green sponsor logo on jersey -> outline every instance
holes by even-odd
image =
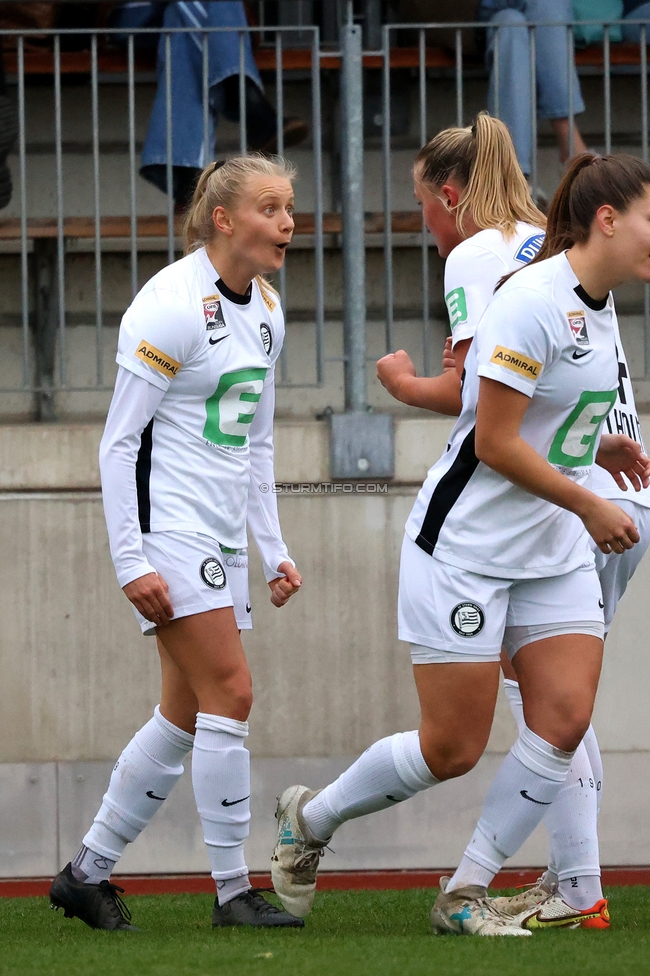
[[[600,428],[616,399],[617,391],[592,392],[584,390],[578,402],[556,434],[549,450],[548,460],[551,464],[572,467],[592,465],[594,460],[594,447]]]
[[[464,287],[460,287],[449,292],[445,297],[445,301],[447,305],[451,329],[453,329],[457,323],[467,321],[467,305]]]
[[[222,374],[216,391],[206,402],[206,421],[202,435],[212,444],[235,447],[243,447],[246,443],[250,426],[253,420],[262,391],[267,368],[250,368]]]

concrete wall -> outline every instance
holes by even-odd
[[[155,643],[142,637],[114,578],[101,509],[96,462],[99,426],[0,426],[0,674],[0,876],[50,875],[70,857],[97,808],[112,765],[128,738],[150,715],[159,691]],[[280,612],[272,607],[255,557],[251,573],[255,631],[244,636],[257,696],[251,718],[254,819],[247,857],[252,868],[265,869],[272,840],[274,795],[291,781],[323,786],[376,738],[417,725],[418,713],[407,646],[397,642],[395,616],[398,557],[404,522],[427,466],[443,450],[450,425],[445,419],[396,421],[396,482],[383,494],[282,493],[278,502],[287,542],[306,580],[303,592]],[[609,639],[595,722],[605,756],[606,781],[601,828],[603,863],[650,863],[650,839],[643,827],[647,818],[650,741],[646,704],[650,693],[646,645],[650,622],[650,562],[645,561],[630,586]],[[324,867],[442,867],[455,863],[475,823],[487,785],[514,736],[514,724],[501,701],[486,756],[472,774],[380,815],[348,825],[337,835],[336,856],[327,856]],[[151,828],[127,852],[120,868],[127,872],[205,870],[206,860],[187,773]],[[325,423],[280,422],[276,430],[278,482],[328,482],[328,430]],[[544,835],[539,830],[512,863],[541,864],[544,858]]]

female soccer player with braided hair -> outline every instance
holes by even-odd
[[[514,249],[503,229],[503,214],[508,212],[509,200],[482,219],[492,227],[472,233],[465,230],[466,220],[457,221],[457,202],[464,193],[457,166],[451,177],[447,146],[471,130],[449,130],[439,133],[419,154],[427,179],[416,164],[416,193],[420,196],[427,224],[443,252],[453,246],[445,265],[445,293],[448,300],[453,349],[462,364],[478,323],[508,262],[512,271],[533,259],[542,244],[545,219],[540,215],[538,232]],[[591,908],[602,903],[597,827],[603,780],[602,763],[595,733],[591,724],[571,764],[565,784],[543,820],[550,838],[550,868],[536,884],[510,900],[498,899],[495,905],[516,913],[536,906],[559,888],[569,908],[568,919],[580,910],[582,927],[608,927],[605,917],[589,918]],[[622,555],[604,554],[593,545],[603,595],[606,634],[610,628],[616,608],[650,541],[650,492],[637,482],[633,496],[599,463],[593,466],[589,488],[621,505],[636,522],[641,541]],[[378,362],[378,376],[395,397],[412,405],[445,410],[448,402],[440,397],[440,387],[454,381],[454,373],[434,378],[416,377],[412,361],[402,349]],[[607,466],[607,449],[629,437],[643,447],[630,373],[615,319],[619,378],[617,399],[605,423],[605,433],[597,460]],[[486,124],[502,136],[505,146],[510,138],[498,121],[481,115],[476,124],[477,161],[475,166],[474,194],[479,195],[484,182],[491,188],[491,173],[501,171],[503,165],[486,150],[481,152],[481,130]],[[515,673],[505,653],[501,659],[505,678],[505,693],[519,728],[523,722],[523,706]],[[503,194],[517,184],[512,171],[500,186]],[[498,201],[498,194],[488,192],[489,200]]]
[[[458,871],[431,911],[434,931],[484,935],[528,935],[523,921],[503,914],[486,900],[487,886],[504,861],[520,848],[558,794],[589,723],[601,664],[604,630],[600,587],[585,527],[603,553],[623,553],[640,539],[634,521],[621,508],[585,487],[598,448],[601,426],[616,398],[618,379],[613,308],[608,290],[628,279],[650,280],[650,168],[632,157],[585,158],[569,170],[557,199],[571,199],[570,248],[522,270],[503,287],[485,312],[466,361],[462,411],[445,454],[430,471],[407,523],[400,570],[399,634],[410,643],[422,713],[420,731],[394,735],[374,744],[335,782],[316,795],[302,787],[290,787],[278,800],[279,838],[273,861],[274,881],[285,905],[304,915],[310,908],[320,850],[343,821],[383,808],[472,768],[485,748],[494,712],[502,642],[512,654],[524,701],[525,724],[488,793],[481,821]],[[614,442],[606,463],[611,471],[648,485],[649,462],[641,452]],[[553,896],[547,912],[568,909]]]
[[[302,583],[281,537],[275,496],[263,488],[273,482],[274,367],[282,345],[285,325],[277,296],[261,276],[279,271],[293,233],[293,169],[282,160],[251,155],[208,166],[200,177],[186,221],[186,256],[158,273],[141,289],[121,322],[117,360],[118,376],[100,451],[103,496],[111,551],[119,582],[133,606],[143,634],[156,634],[162,669],[162,695],[153,717],[134,737],[117,761],[100,809],[74,860],[53,880],[51,903],[95,928],[128,929],[130,917],[109,878],[127,843],[133,842],[164,801],[182,773],[185,756],[193,748],[192,782],[217,889],[212,925],[298,926],[304,923],[273,906],[250,886],[243,848],[250,819],[250,756],[244,746],[252,697],[250,676],[239,633],[252,626],[247,581],[247,520],[260,550],[273,604],[280,608]]]

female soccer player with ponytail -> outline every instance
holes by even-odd
[[[557,199],[570,199],[570,218],[562,214],[572,247],[523,269],[502,287],[484,314],[466,361],[462,411],[445,454],[431,469],[407,523],[400,568],[399,636],[410,643],[422,715],[419,731],[397,734],[372,745],[346,772],[317,795],[303,787],[291,787],[279,798],[279,838],[272,863],[275,886],[287,908],[306,915],[313,897],[319,855],[335,829],[347,820],[384,808],[472,768],[484,750],[492,722],[498,685],[501,647],[504,642],[513,658],[524,701],[525,724],[489,791],[480,823],[458,870],[439,897],[431,914],[434,931],[484,935],[527,935],[521,921],[505,915],[486,900],[487,886],[503,863],[518,850],[558,795],[589,724],[601,665],[604,628],[600,587],[587,532],[605,554],[630,550],[640,537],[633,520],[616,505],[585,487],[599,446],[600,428],[616,398],[618,379],[611,288],[629,279],[650,280],[650,167],[631,157],[587,158],[569,170]],[[624,446],[611,448],[608,468],[649,484],[647,459]]]
[[[443,253],[452,245],[445,267],[445,292],[448,302],[454,352],[462,365],[471,340],[509,260],[511,271],[534,259],[542,244],[545,219],[540,213],[538,231],[516,249],[509,244],[504,217],[519,212],[511,198],[524,187],[513,164],[509,133],[499,121],[481,114],[473,131],[476,145],[470,188],[464,183],[456,157],[445,155],[445,147],[463,145],[462,133],[468,142],[470,130],[446,130],[438,134],[419,154],[421,169],[416,161],[416,189],[424,208],[425,220]],[[576,910],[582,912],[582,927],[607,927],[609,923],[602,913],[589,918],[591,909],[602,903],[597,827],[603,780],[602,763],[594,730],[591,724],[575,755],[563,788],[543,819],[551,840],[549,869],[536,885],[511,899],[497,899],[496,906],[516,914],[535,907],[559,889],[567,905],[567,924],[573,924]],[[635,521],[640,535],[639,543],[621,555],[603,553],[593,545],[603,596],[606,635],[610,628],[616,607],[650,542],[650,491],[636,482],[634,495],[617,483],[607,469],[607,452],[631,437],[644,450],[627,361],[614,316],[619,377],[617,398],[604,426],[605,433],[588,485],[596,493],[619,503]],[[453,385],[454,373],[434,378],[416,377],[414,367],[406,353],[402,350],[379,361],[377,374],[391,393],[409,404],[444,411],[447,401],[438,402],[440,384]],[[519,729],[524,721],[521,695],[512,665],[505,653],[502,658],[506,695]],[[474,214],[474,208],[483,210],[481,225],[491,225],[490,229],[470,233],[475,219],[468,223],[467,212]],[[550,237],[554,237],[559,213],[556,200]],[[499,143],[503,159],[496,157]],[[449,209],[438,205],[446,199]],[[492,207],[486,214],[486,199]],[[494,177],[505,172],[505,180]]]
[[[164,801],[182,773],[184,758],[192,748],[192,782],[216,887],[212,925],[298,926],[304,923],[273,906],[250,886],[243,848],[250,819],[250,756],[244,746],[252,697],[250,676],[239,632],[252,627],[247,578],[247,520],[260,550],[273,604],[280,608],[302,583],[281,537],[275,496],[264,489],[273,482],[274,366],[283,343],[284,325],[278,297],[261,276],[279,271],[293,233],[293,169],[279,159],[250,156],[210,165],[200,177],[186,221],[186,256],[160,272],[143,287],[123,318],[119,335],[117,380],[100,451],[103,496],[111,551],[120,585],[131,602],[144,634],[156,634],[162,669],[162,695],[153,717],[134,737],[117,761],[100,809],[74,860],[53,880],[51,903],[95,928],[129,929],[130,916],[109,877],[128,842],[133,842]]]

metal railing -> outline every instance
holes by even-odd
[[[309,146],[311,217],[303,221],[313,253],[313,327],[309,368],[296,375],[284,354],[278,376],[280,385],[304,388],[324,385],[328,363],[344,363],[346,409],[358,412],[366,410],[368,362],[366,308],[366,252],[368,244],[368,198],[377,188],[364,186],[364,168],[373,159],[381,161],[382,197],[376,217],[382,216],[385,302],[382,349],[389,352],[399,344],[402,320],[416,316],[421,321],[420,360],[426,373],[437,371],[440,350],[434,342],[433,324],[441,319],[442,298],[431,286],[431,242],[414,212],[406,221],[408,239],[395,230],[395,211],[409,210],[401,186],[409,177],[414,152],[442,125],[468,123],[469,114],[486,105],[486,71],[482,59],[465,57],[463,43],[469,32],[495,30],[484,24],[386,24],[380,49],[363,52],[360,27],[351,21],[341,29],[340,51],[321,46],[318,26],[274,27],[274,47],[265,49],[265,68],[274,83],[278,153],[283,154],[283,121],[288,83],[308,84],[311,137]],[[239,52],[239,119],[235,151],[247,151],[245,56],[246,38],[260,28],[211,28],[131,29],[109,72],[104,43],[115,30],[67,31],[89,36],[84,82],[90,95],[85,131],[80,117],[72,119],[78,135],[85,132],[92,159],[92,205],[83,217],[75,211],[76,191],[68,179],[74,150],[64,138],[70,112],[66,105],[66,57],[60,31],[4,31],[15,40],[14,72],[19,116],[19,130],[15,197],[20,215],[12,220],[0,211],[0,241],[13,239],[20,253],[21,375],[4,373],[0,393],[33,394],[39,419],[54,419],[57,393],[108,391],[113,385],[108,346],[116,343],[115,314],[106,312],[105,254],[108,241],[115,238],[128,258],[129,292],[134,295],[142,284],[141,253],[151,247],[153,237],[171,262],[179,255],[178,223],[172,194],[168,194],[163,215],[142,214],[143,185],[138,178],[139,125],[142,114],[141,79],[152,82],[151,66],[143,73],[137,48],[140,35],[158,34],[167,56],[162,83],[166,93],[166,186],[173,185],[172,77],[172,35],[182,33],[201,37],[203,160],[214,158],[210,95],[209,35],[214,32],[235,34]],[[610,37],[613,25],[605,25],[601,64],[585,64],[581,70],[602,72],[602,148],[608,153],[613,146],[612,82],[618,74],[638,74],[639,125],[630,138],[634,149],[648,160],[648,106],[646,28],[642,23],[638,53],[624,63]],[[93,256],[93,375],[81,384],[70,369],[70,297],[74,282],[69,266],[69,242],[84,236]],[[44,119],[28,103],[31,71],[51,71],[54,215],[44,219],[38,212],[39,197],[30,166],[30,148]],[[128,187],[128,206],[121,222],[111,212],[112,185],[105,183],[101,87],[117,79],[126,93],[122,114],[110,113],[110,140],[117,144]],[[395,252],[404,240],[419,251],[420,295],[411,298],[407,313],[396,301]],[[541,177],[535,57],[539,23],[527,25],[530,99],[531,185],[536,188]],[[340,248],[344,287],[342,313],[326,308],[325,248]],[[378,137],[364,133],[364,76],[371,72],[381,77],[381,117]],[[396,68],[410,73],[408,95],[418,106],[397,135],[394,109]],[[573,124],[577,99],[573,67],[573,24],[566,24],[570,152],[573,148]],[[326,319],[343,318],[343,355],[326,355]],[[494,36],[492,82],[497,93],[495,115],[504,108],[498,104],[499,76],[504,69],[500,45],[501,27]],[[645,375],[650,375],[650,293],[646,287],[643,303]],[[340,213],[340,220],[325,218],[324,153],[329,155],[330,196]],[[292,298],[284,269],[277,283],[290,322]],[[435,44],[437,31],[453,31],[454,47],[446,52]],[[35,53],[30,44],[34,36],[51,38],[51,52]],[[299,30],[303,43],[301,59],[291,58],[291,38]],[[417,40],[405,48],[398,44],[407,31]],[[323,89],[321,80],[324,70],[336,82]],[[305,52],[304,36],[312,38]]]

